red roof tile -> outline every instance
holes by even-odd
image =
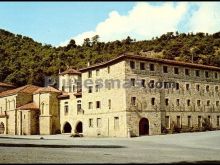
[[[3,87],[16,87],[14,85],[7,83],[0,82],[0,86]]]
[[[42,87],[35,91],[34,94],[43,93],[62,93],[62,91],[58,90],[57,89],[50,86],[46,87]]]
[[[15,109],[22,110],[39,110],[39,109],[35,103],[32,102],[21,106]]]
[[[77,74],[77,75],[82,73],[77,70],[71,68],[64,71],[65,72],[60,73],[60,75],[71,74]]]

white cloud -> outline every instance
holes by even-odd
[[[76,36],[72,37],[76,42],[78,44],[82,44],[85,38],[90,38],[97,34],[100,36],[100,41],[105,41],[105,42],[109,41],[125,39],[127,36],[131,36],[132,38],[136,38],[137,40],[150,39],[155,36],[159,36],[169,31],[177,31],[177,26],[179,22],[183,16],[187,11],[187,2],[180,2],[175,6],[173,2],[166,2],[159,6],[155,6],[151,5],[147,2],[137,2],[133,9],[128,12],[128,15],[120,15],[117,11],[113,11],[109,13],[109,17],[105,20],[97,25],[95,30],[91,31],[85,32]],[[62,43],[61,42],[61,46],[66,45],[69,41],[69,40]]]
[[[196,32],[203,32],[214,33],[220,31],[220,3],[218,2],[202,2],[198,3],[197,4],[199,8],[195,13],[194,13],[189,21],[189,31]]]

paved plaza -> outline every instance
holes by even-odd
[[[220,131],[208,131],[210,132],[186,133],[165,135],[149,136],[145,136],[133,138],[88,138],[70,137],[70,135],[54,135],[42,136],[38,135],[26,136],[18,136],[0,135],[0,162],[3,163],[162,163],[203,162],[220,163]]]

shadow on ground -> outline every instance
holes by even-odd
[[[0,146],[3,147],[32,147],[47,148],[127,148],[123,146],[111,145],[49,145],[33,144],[14,144],[4,143],[0,143]]]

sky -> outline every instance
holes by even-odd
[[[105,42],[124,39],[128,36],[137,40],[146,40],[159,36],[168,32],[202,32],[211,34],[220,31],[220,2],[143,2],[145,1],[137,2],[133,1],[125,2],[93,2],[88,2],[0,2],[0,28],[4,29],[16,34],[19,34],[33,38],[36,41],[45,44],[50,44],[54,46],[63,46],[69,43],[70,39],[74,39],[78,45],[82,44],[85,38],[90,38],[96,35],[100,36],[99,40]]]

